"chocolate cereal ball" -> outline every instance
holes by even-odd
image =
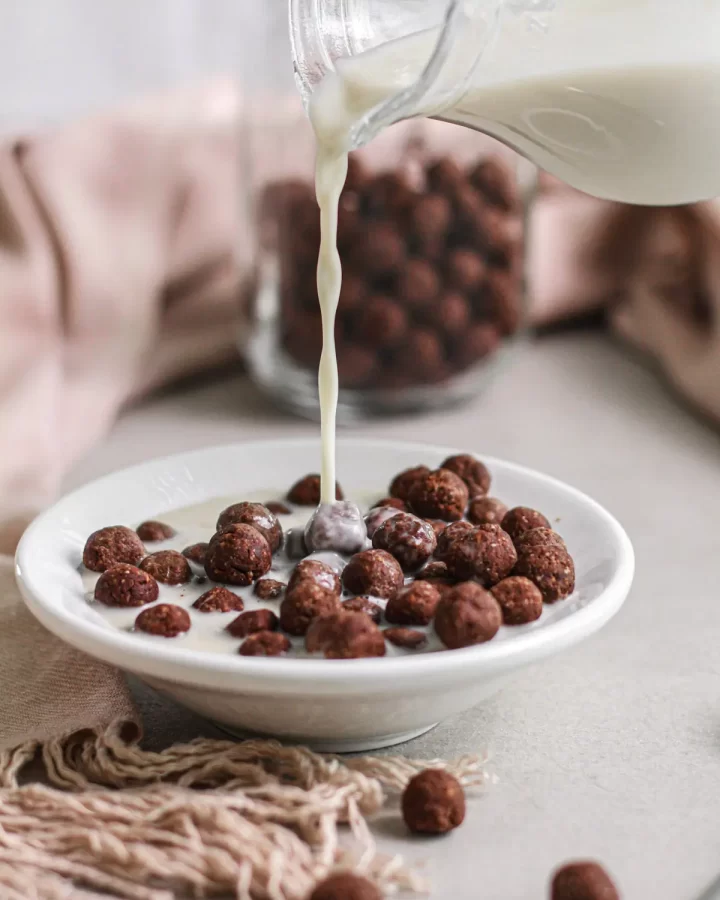
[[[475,291],[483,284],[487,271],[484,259],[479,253],[468,249],[457,249],[449,254],[447,264],[447,278],[450,286],[461,291]]]
[[[292,590],[288,589],[286,596],[280,607],[280,622],[283,629],[290,634],[300,637],[306,633],[312,621],[319,616],[329,615],[340,610],[340,603],[338,594],[312,581],[306,580],[298,583]]]
[[[435,553],[435,559],[443,563],[453,543],[473,530],[473,525],[465,520],[449,523],[437,540],[437,545]]]
[[[405,627],[398,626],[385,629],[383,633],[385,639],[392,644],[401,648],[411,650],[420,649],[426,646],[428,641],[427,636],[424,632]]]
[[[466,484],[472,497],[487,493],[491,483],[491,475],[488,469],[480,460],[469,454],[457,454],[449,457],[441,464],[441,468],[452,471],[461,478]]]
[[[208,544],[204,542],[200,542],[187,547],[182,551],[182,555],[199,566],[204,566],[206,553],[207,553]]]
[[[342,609],[346,611],[355,612],[361,612],[365,614],[378,626],[382,619],[383,609],[367,597],[361,596],[355,596],[342,602]]]
[[[272,513],[277,516],[280,515],[290,515],[292,511],[286,504],[280,501],[269,501],[264,504],[263,505]]]
[[[566,550],[548,545],[541,545],[524,549],[519,556],[515,570],[515,574],[530,579],[539,589],[542,594],[544,602],[553,603],[571,595],[575,586],[575,573],[573,560]]]
[[[543,546],[550,546],[558,549],[567,550],[564,540],[558,533],[549,528],[543,527],[538,527],[525,532],[519,536],[515,542],[518,553],[522,552],[534,547]]]
[[[187,610],[174,604],[162,603],[142,611],[137,617],[134,624],[135,629],[150,634],[167,638],[172,638],[190,630],[191,620]]]
[[[291,644],[288,638],[284,635],[277,632],[267,631],[262,631],[250,635],[245,640],[238,651],[240,655],[249,656],[274,657],[284,655],[290,649]]]
[[[464,536],[453,542],[444,558],[450,577],[458,581],[462,581],[475,578],[486,587],[492,586],[510,574],[517,561],[517,553],[509,536],[498,525],[481,525],[474,528]]]
[[[404,581],[403,571],[397,560],[389,553],[380,549],[372,549],[355,554],[350,560],[343,571],[342,578],[343,584],[346,589],[355,594],[367,594],[386,599],[394,597],[402,586]]]
[[[396,497],[386,497],[374,504],[373,509],[384,507],[387,507],[395,509],[399,511],[407,511],[406,502]]]
[[[435,631],[442,642],[448,649],[457,649],[487,642],[493,638],[502,624],[502,613],[499,603],[490,593],[474,582],[465,582],[449,590],[442,598],[437,607],[435,619]]]
[[[306,525],[304,534],[306,547],[312,552],[332,551],[341,554],[351,554],[361,550],[366,543],[367,537],[366,523],[359,508],[352,501],[337,501],[331,504],[320,504]]]
[[[330,876],[316,886],[308,900],[382,900],[382,894],[375,884],[364,877],[350,872],[339,872]]]
[[[546,517],[539,512],[530,508],[524,507],[515,507],[507,512],[502,521],[501,525],[504,531],[508,533],[515,542],[526,532],[539,527],[550,528],[550,524]]]
[[[136,532],[129,528],[122,526],[111,526],[100,529],[91,534],[86,543],[83,554],[83,562],[86,568],[95,572],[103,572],[112,566],[121,563],[127,563],[135,567],[145,555],[145,549],[142,542]]]
[[[385,643],[382,633],[375,623],[363,612],[342,611],[317,618],[310,624],[306,634],[305,645],[308,652],[322,652],[327,659],[352,659],[384,656],[386,651]]]
[[[188,583],[192,578],[192,571],[186,558],[179,552],[172,550],[164,550],[150,554],[141,561],[140,568],[154,577],[158,582],[168,585],[178,585]]]
[[[302,478],[293,485],[288,493],[287,497],[288,501],[296,505],[305,506],[317,506],[320,502],[320,475],[316,474],[309,474]],[[345,499],[340,485],[336,483],[336,499],[339,500]]]
[[[534,621],[541,616],[543,607],[543,597],[536,585],[528,579],[520,576],[511,576],[502,580],[491,588],[491,593],[500,604],[503,615],[503,620],[506,625],[521,625]]]
[[[302,581],[309,581],[331,591],[339,596],[341,592],[341,580],[339,574],[328,564],[316,559],[304,559],[295,567],[288,583],[287,592],[293,591]]]
[[[391,517],[401,511],[401,510],[388,506],[373,508],[365,517],[367,535],[371,540],[378,527]]]
[[[372,540],[374,549],[386,550],[395,557],[405,572],[413,571],[427,561],[433,553],[437,543],[433,529],[428,523],[408,513],[397,513],[382,524],[374,533]]]
[[[400,472],[392,481],[389,488],[389,493],[391,497],[395,497],[407,502],[410,491],[415,481],[427,475],[431,470],[426,465],[419,465]]]
[[[551,886],[551,900],[619,900],[619,894],[617,888],[608,874],[599,864],[593,861],[579,861],[566,864],[557,870],[553,876]]]
[[[422,580],[442,578],[447,578],[447,567],[445,563],[441,561],[432,561],[425,565],[415,576],[415,580]]]
[[[114,607],[137,607],[153,602],[158,599],[159,589],[156,580],[149,574],[132,565],[120,563],[105,570],[96,583],[94,594],[95,599],[107,606]]]
[[[389,623],[399,625],[416,625],[423,626],[428,624],[435,614],[440,598],[440,594],[436,587],[428,581],[416,581],[401,591],[386,604],[385,617]]]
[[[273,611],[265,609],[253,610],[242,613],[226,626],[226,630],[234,637],[245,637],[252,634],[264,631],[276,631],[279,626],[279,620],[277,616]]]
[[[437,519],[427,519],[428,524],[432,527],[434,532],[437,540],[441,536],[447,526],[447,522]]]
[[[222,586],[216,586],[201,595],[193,604],[193,608],[203,613],[218,612],[240,611],[244,609],[244,603],[241,597]]]
[[[255,584],[254,589],[254,594],[263,600],[276,599],[282,594],[286,587],[285,583],[273,579],[266,578],[258,580]]]
[[[142,523],[136,530],[139,538],[145,542],[158,542],[172,538],[176,533],[175,529],[164,523],[152,520],[149,520]]]
[[[227,526],[235,524],[245,524],[253,527],[264,536],[270,547],[271,552],[275,553],[279,548],[282,542],[283,534],[282,528],[276,516],[262,504],[249,502],[242,502],[230,506],[221,513],[218,519],[216,529],[220,531],[224,530]]]
[[[427,260],[417,258],[409,259],[400,275],[398,286],[399,298],[409,307],[415,309],[422,309],[428,307],[435,301],[440,289],[440,281],[437,271]]]
[[[507,511],[506,505],[496,498],[485,496],[475,496],[470,502],[468,509],[467,516],[470,521],[475,524],[495,524],[500,525]]]
[[[412,832],[424,834],[444,834],[457,827],[464,821],[466,808],[463,788],[457,779],[447,771],[436,769],[425,769],[410,780],[402,795],[401,805],[403,818],[407,826]]]
[[[440,468],[415,481],[410,491],[408,501],[411,508],[416,514],[425,518],[438,519],[445,521],[454,521],[462,518],[468,503],[469,495],[467,486],[459,476],[449,470]]]
[[[421,245],[432,245],[444,238],[450,224],[452,213],[451,206],[447,198],[439,193],[432,192],[421,195],[417,200],[411,212],[411,228]]]
[[[407,333],[408,325],[407,315],[402,306],[390,297],[380,294],[375,294],[369,298],[358,315],[357,320],[357,332],[360,339],[366,344],[383,348],[393,348],[403,341]]]
[[[247,586],[267,572],[271,568],[272,554],[268,542],[254,527],[244,524],[236,524],[216,533],[209,542],[205,563],[206,574],[212,581],[241,586]]]

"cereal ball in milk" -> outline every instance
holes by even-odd
[[[341,592],[341,581],[339,573],[325,562],[313,559],[304,559],[294,568],[287,586],[287,593],[292,592],[301,582],[308,581],[314,583],[334,593],[339,596]]]
[[[539,527],[550,528],[550,524],[547,518],[541,513],[533,509],[525,507],[515,507],[507,512],[501,523],[502,528],[509,534],[514,542],[516,541],[526,532]]]
[[[167,638],[172,638],[190,630],[191,620],[187,610],[174,604],[162,603],[142,611],[135,620],[135,629],[150,634]]]
[[[454,472],[466,483],[472,497],[486,494],[491,484],[491,474],[483,463],[470,454],[459,454],[449,457],[441,464],[441,468]]]
[[[472,531],[473,525],[465,520],[449,523],[437,540],[437,546],[435,552],[435,559],[443,563],[452,544],[459,539]]]
[[[103,572],[110,567],[119,563],[125,563],[136,566],[145,555],[145,549],[141,540],[135,531],[123,526],[110,526],[98,530],[91,534],[86,543],[83,554],[83,562],[86,568],[95,572]]]
[[[484,587],[490,587],[509,575],[517,562],[517,554],[509,535],[496,525],[482,525],[474,528],[468,533],[452,543],[444,559],[446,563],[450,577],[460,581],[476,578]]]
[[[380,506],[371,510],[365,517],[366,528],[368,538],[372,539],[375,532],[385,521],[402,510],[387,506]]]
[[[550,546],[559,549],[566,550],[567,548],[563,539],[558,533],[549,528],[543,527],[538,527],[522,533],[515,541],[516,548],[519,554],[533,547],[542,546]]]
[[[95,587],[94,596],[97,601],[111,607],[135,607],[154,602],[158,598],[159,590],[156,580],[149,574],[132,565],[121,563],[107,569],[99,578]]]
[[[424,632],[406,627],[399,626],[395,626],[384,630],[383,634],[386,640],[398,647],[410,650],[420,649],[426,646],[428,642],[427,636]]]
[[[390,484],[389,491],[390,496],[397,498],[407,502],[409,495],[411,489],[416,480],[426,475],[431,471],[427,465],[419,465],[403,471],[396,475]]]
[[[467,516],[471,523],[478,524],[496,524],[500,525],[504,517],[508,510],[505,504],[498,499],[487,496],[478,496],[470,500]]]
[[[306,633],[312,621],[320,616],[329,615],[336,612],[340,609],[340,601],[337,593],[310,580],[302,580],[291,589],[289,588],[280,607],[280,623],[283,629],[290,634],[300,636]]]
[[[157,542],[166,540],[172,538],[176,533],[175,529],[164,523],[153,520],[147,520],[137,527],[137,533],[143,542]]]
[[[393,598],[403,584],[404,578],[402,568],[396,559],[387,551],[376,549],[372,549],[355,554],[350,560],[343,571],[342,580],[346,589],[355,594],[361,595],[366,594],[386,599]]]
[[[182,551],[182,555],[199,566],[204,566],[205,558],[207,552],[208,544],[205,542],[198,542],[187,547]]]
[[[450,649],[457,649],[489,641],[495,636],[503,621],[501,608],[497,600],[487,591],[474,582],[465,582],[454,587],[441,599],[436,609],[435,630],[442,643]]]
[[[158,582],[168,585],[178,585],[188,583],[192,578],[192,570],[186,557],[174,550],[158,551],[149,555],[142,560],[139,567],[154,577]]]
[[[209,542],[205,563],[205,571],[210,579],[217,582],[241,586],[247,586],[270,570],[272,560],[272,556],[268,542],[254,527],[244,524],[235,524],[215,534]]]
[[[508,625],[521,625],[538,619],[542,613],[543,607],[543,597],[538,587],[528,579],[521,576],[511,576],[502,580],[491,588],[491,592],[502,608],[504,622]]]
[[[226,630],[234,637],[246,637],[251,634],[264,631],[276,631],[279,626],[279,620],[277,616],[273,611],[265,609],[259,609],[257,610],[252,610],[242,613],[226,626]]]
[[[264,536],[268,542],[272,553],[276,552],[282,543],[283,533],[282,528],[276,516],[266,507],[258,503],[242,502],[229,506],[220,515],[216,527],[219,532],[231,524],[246,524],[252,526]]]
[[[342,610],[333,614],[316,618],[311,624],[306,634],[305,643],[308,652],[322,652],[327,659],[351,659],[384,656],[386,652],[385,641],[381,631],[371,619],[363,613]]]
[[[204,593],[193,603],[193,607],[202,613],[239,611],[244,609],[244,603],[241,597],[222,586],[217,586]]]
[[[287,498],[293,504],[304,506],[317,506],[320,502],[321,479],[319,474],[309,474],[302,478],[293,485],[288,493]],[[336,499],[339,500],[345,499],[340,485],[336,483]]]
[[[385,550],[395,557],[405,572],[412,571],[418,568],[429,559],[435,549],[437,541],[432,527],[426,522],[413,515],[405,513],[398,513],[386,521],[375,531],[372,539],[374,548]]]
[[[538,587],[546,603],[553,603],[571,595],[575,586],[575,572],[573,560],[566,550],[550,545],[541,545],[524,549],[518,556],[515,574],[526,577]]]
[[[468,503],[469,496],[468,487],[460,476],[447,469],[440,468],[416,480],[413,484],[409,493],[408,502],[414,513],[425,518],[438,519],[449,522],[462,519]]]
[[[330,504],[321,504],[308,522],[305,529],[305,544],[311,552],[332,551],[344,555],[356,553],[364,547],[367,539],[367,529],[361,510],[352,501],[341,501]]]
[[[239,650],[239,655],[250,656],[273,657],[284,655],[291,648],[291,644],[287,636],[274,631],[261,631],[249,635],[244,641]]]
[[[342,608],[346,611],[357,612],[361,612],[367,615],[375,624],[379,625],[382,619],[383,609],[367,597],[363,596],[356,596],[342,602]]]
[[[397,625],[412,625],[423,626],[429,624],[434,615],[440,599],[440,593],[434,585],[427,581],[416,581],[402,590],[389,600],[385,610],[385,615],[388,622]]]

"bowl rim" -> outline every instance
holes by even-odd
[[[262,452],[263,448],[281,446],[290,454],[294,448],[320,447],[318,438],[295,438],[226,443],[154,458],[107,474],[66,494],[31,523],[20,540],[15,557],[16,580],[27,607],[46,628],[71,645],[99,659],[126,670],[202,688],[207,687],[233,692],[261,687],[269,692],[300,693],[310,685],[324,693],[362,693],[373,687],[397,693],[417,684],[420,677],[437,684],[462,678],[465,673],[490,676],[544,658],[574,644],[596,632],[616,614],[627,597],[634,576],[635,562],[633,547],[627,533],[611,513],[585,493],[556,478],[521,465],[484,454],[475,454],[491,468],[498,467],[543,482],[546,486],[571,496],[601,520],[614,542],[619,557],[615,572],[605,589],[587,605],[542,628],[517,634],[513,638],[440,653],[352,660],[334,660],[299,658],[252,658],[136,641],[131,634],[110,629],[84,618],[49,597],[34,574],[32,556],[47,548],[38,535],[69,506],[77,503],[101,486],[164,464],[191,466],[213,452]],[[338,449],[349,446],[448,455],[475,451],[424,443],[366,438],[342,438],[337,441]]]

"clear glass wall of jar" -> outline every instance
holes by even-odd
[[[336,325],[340,387],[339,419],[441,407],[467,399],[481,391],[522,332],[524,316],[524,225],[533,191],[533,168],[498,142],[460,126],[421,119],[396,124],[366,147],[353,153],[339,211],[338,243],[343,267],[343,283]],[[244,208],[251,215],[256,249],[245,352],[250,372],[258,386],[286,408],[314,417],[318,414],[317,371],[321,348],[321,322],[315,280],[319,240],[319,213],[313,192],[314,139],[289,72],[285,92],[274,98],[253,98],[252,115],[243,121],[246,137],[241,165]]]

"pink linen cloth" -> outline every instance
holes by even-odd
[[[119,112],[25,140],[8,140],[0,148],[0,524],[23,521],[54,497],[66,469],[107,431],[122,405],[139,394],[187,372],[226,361],[237,354],[241,286],[248,270],[237,235],[248,232],[239,221],[237,197],[239,99],[231,82],[222,80],[174,97],[154,98]],[[531,225],[532,317],[539,324],[549,323],[592,308],[607,307],[610,325],[626,339],[653,355],[674,385],[707,414],[720,418],[720,332],[713,324],[720,295],[720,203],[673,209],[632,208],[587,197],[545,178]]]

